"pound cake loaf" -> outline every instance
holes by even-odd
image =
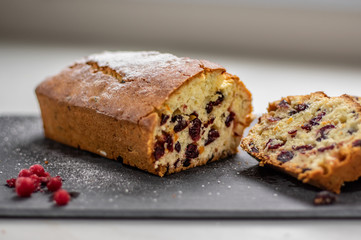
[[[74,147],[92,152],[111,159],[121,160],[124,164],[130,165],[157,175],[161,176],[205,164],[236,153],[244,128],[248,126],[252,118],[251,94],[237,76],[229,74],[222,66],[203,60],[196,60],[188,58],[180,58],[173,55],[156,52],[103,52],[105,53],[91,55],[75,63],[58,74],[45,80],[35,89],[40,105],[46,137]]]
[[[285,172],[304,182],[340,194],[340,189],[344,182],[357,180],[361,175],[361,106],[353,97],[346,95],[338,97],[329,97],[321,91],[303,96],[290,96],[269,104],[268,112],[260,117],[258,123],[250,131],[248,136],[242,140],[241,146],[248,153],[259,160],[261,166],[267,165]]]

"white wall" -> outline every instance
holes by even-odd
[[[321,0],[289,1],[283,0],[239,0],[208,1],[202,0],[149,0],[127,1],[105,0],[65,0],[61,1],[49,0],[39,0],[25,1],[13,0],[0,2],[0,35],[2,39],[29,40],[47,42],[74,42],[84,44],[116,44],[120,45],[129,44],[146,47],[150,49],[171,49],[178,48],[188,50],[194,49],[225,53],[230,53],[246,55],[275,55],[302,58],[310,58],[331,61],[361,62],[361,1],[357,0],[340,1],[332,0],[325,1]]]

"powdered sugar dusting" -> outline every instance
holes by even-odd
[[[156,51],[151,51],[147,52],[143,51],[139,52],[111,52],[107,51],[100,54],[94,54],[89,56],[86,60],[89,62],[95,62],[101,67],[108,67],[112,69],[122,76],[126,80],[136,79],[143,78],[141,79],[153,78],[160,75],[162,72],[162,70],[173,68],[177,66],[183,66],[191,61],[187,58],[179,58],[171,54],[165,53],[160,53]]]

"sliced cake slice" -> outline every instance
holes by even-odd
[[[269,104],[268,113],[264,114],[259,118],[259,122],[251,129],[247,137],[242,140],[241,145],[244,150],[260,161],[260,167],[265,165],[273,167],[289,174],[304,182],[340,194],[340,189],[344,182],[357,180],[361,175],[361,106],[353,97],[346,95],[338,97],[329,97],[320,91],[309,95],[299,96],[289,96]]]

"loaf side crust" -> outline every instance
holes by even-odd
[[[44,132],[46,137],[72,147],[88,151],[107,158],[116,160],[128,165],[150,172],[157,175],[159,170],[155,169],[151,156],[152,152],[152,143],[151,141],[153,132],[148,128],[126,121],[121,121],[103,114],[98,113],[94,110],[70,105],[66,103],[55,100],[43,95],[38,94],[38,98],[40,105],[43,120]],[[142,120],[155,123],[156,114],[153,114]]]

